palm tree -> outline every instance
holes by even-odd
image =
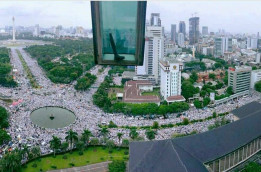
[[[32,153],[34,158],[39,157],[41,155],[41,151],[39,146],[36,146],[31,149],[31,153]]]
[[[109,132],[108,128],[104,127],[100,130],[100,132],[103,137],[103,141],[105,144],[106,140],[107,135],[108,137]]]
[[[71,128],[70,130],[66,132],[67,136],[65,138],[68,143],[69,141],[70,146],[70,150],[72,150],[73,146],[73,142],[74,144],[77,140],[78,142],[78,133],[74,132]]]
[[[119,133],[121,132],[117,133],[118,141],[119,139],[119,145],[121,140],[121,139],[123,135],[123,133]]]
[[[53,138],[50,142],[50,147],[53,151],[55,157],[56,150],[58,150],[61,146],[61,139],[55,136],[53,136]]]
[[[145,135],[146,133],[146,137],[150,140],[151,140],[155,139],[155,135],[156,135],[155,131],[154,131],[150,129],[148,129],[147,131],[146,129]]]
[[[129,135],[133,140],[137,138],[139,135],[140,134],[136,131],[135,127],[133,130],[132,128],[129,134]]]
[[[23,159],[24,158],[28,158],[29,156],[29,152],[30,152],[28,147],[27,144],[23,144],[22,147],[23,148],[21,152],[22,154]]]
[[[81,140],[82,140],[85,144],[86,147],[89,143],[91,135],[92,136],[93,136],[91,132],[92,131],[90,131],[87,129],[85,129],[82,134]]]

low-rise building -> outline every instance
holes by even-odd
[[[150,82],[146,80],[139,80],[137,81],[129,81],[125,82],[124,88],[123,101],[123,102],[132,103],[154,103],[158,104],[160,103],[160,99],[158,96],[154,95],[149,95],[143,96],[141,93],[144,91],[153,91],[153,84]]]

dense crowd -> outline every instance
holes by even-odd
[[[50,152],[49,143],[53,135],[57,136],[64,140],[66,135],[65,132],[71,129],[80,134],[82,133],[84,129],[89,129],[95,137],[101,137],[98,124],[108,124],[112,121],[119,126],[145,126],[152,125],[155,120],[161,125],[170,123],[175,124],[181,122],[184,117],[190,120],[203,119],[213,115],[213,112],[219,113],[228,112],[240,106],[259,99],[259,95],[255,92],[247,97],[243,97],[225,104],[219,105],[214,108],[197,109],[192,108],[184,113],[179,117],[175,114],[170,114],[169,119],[158,118],[153,120],[145,119],[141,117],[129,117],[122,114],[108,114],[92,104],[92,96],[96,91],[98,86],[102,83],[110,68],[108,67],[102,72],[97,72],[102,66],[96,66],[91,69],[90,73],[97,76],[97,80],[89,90],[80,92],[75,90],[74,87],[75,82],[71,84],[53,84],[46,76],[41,68],[37,65],[37,61],[33,59],[23,50],[19,49],[24,59],[30,68],[37,81],[42,88],[40,89],[32,89],[14,47],[11,50],[11,62],[18,72],[14,74],[19,85],[16,89],[11,89],[0,87],[0,93],[6,96],[10,96],[12,99],[21,100],[19,104],[8,106],[0,101],[0,105],[6,107],[10,114],[10,125],[8,131],[12,138],[12,144],[9,146],[16,147],[20,144],[25,143],[32,146],[39,145],[43,154]],[[33,110],[45,106],[57,106],[66,108],[74,112],[76,116],[76,119],[73,123],[66,127],[58,129],[41,128],[32,123],[30,119],[30,115]],[[207,131],[209,125],[213,125],[216,119],[212,119],[201,122],[180,126],[158,130],[156,137],[156,139],[165,139],[170,138],[173,133],[189,133],[193,131],[202,132]],[[129,129],[118,128],[109,129],[109,138],[118,143],[117,133],[119,132],[123,133],[123,138],[129,138]],[[138,130],[140,136],[145,137],[145,130]],[[229,120],[233,120],[233,115],[230,114],[224,117]]]

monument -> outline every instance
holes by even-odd
[[[12,19],[13,23],[13,40],[15,43],[15,20],[14,15]]]

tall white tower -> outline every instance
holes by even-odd
[[[13,41],[15,41],[15,18],[13,16],[12,20],[13,22]]]

